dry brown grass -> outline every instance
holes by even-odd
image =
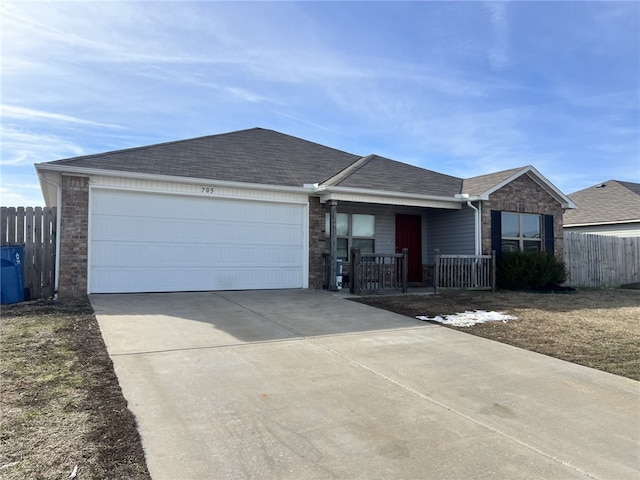
[[[87,299],[62,302],[40,301],[3,306],[0,324],[0,342],[1,350],[0,377],[2,422],[0,429],[0,478],[7,479],[67,479],[77,464],[77,479],[150,479],[134,417],[128,409],[103,342],[95,316]]]
[[[432,295],[378,296],[361,298],[357,301],[413,317],[420,315],[431,316],[453,314],[471,310],[499,311],[517,316],[518,320],[505,323],[492,322],[456,329],[487,338],[640,381],[640,290],[607,289],[603,290],[581,290],[571,293],[543,293],[500,291],[495,293],[459,291]]]

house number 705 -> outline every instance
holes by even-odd
[[[213,194],[214,192],[214,188],[212,187],[200,187],[202,188],[201,193],[209,194]]]

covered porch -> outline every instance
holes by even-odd
[[[414,195],[380,196],[373,198],[369,195],[360,195],[358,199],[343,192],[330,192],[320,198],[324,223],[318,243],[322,243],[323,287],[331,291],[348,289],[353,293],[378,293],[382,290],[391,289],[406,293],[408,288],[434,287],[435,250],[442,255],[473,256],[481,254],[480,202],[473,202],[465,196],[443,198]]]

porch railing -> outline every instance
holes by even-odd
[[[358,248],[352,248],[350,255],[350,268],[349,279],[350,293],[358,295],[365,293],[380,293],[384,291],[396,290],[406,293],[408,286],[408,250],[404,248],[401,254],[377,254],[361,253]]]
[[[496,262],[495,251],[490,255],[441,255],[437,249],[434,252],[434,290],[436,293],[441,289],[479,289],[495,291],[496,285]]]

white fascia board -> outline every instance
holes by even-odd
[[[224,181],[209,179],[142,173],[114,170],[92,168],[72,167],[64,165],[35,164],[38,171],[48,171],[64,173],[71,173],[89,176],[93,175],[107,177],[111,177],[128,178],[142,180],[171,182],[187,184],[193,184],[219,186],[224,187],[274,191],[280,192],[309,194],[314,191],[314,187],[304,186],[299,187],[265,184],[248,183],[242,182]]]
[[[529,165],[506,179],[480,195],[480,199],[485,200],[489,200],[490,195],[521,176],[527,173],[532,173],[535,178],[534,179],[538,184],[549,191],[561,204],[563,209],[573,209],[577,208],[577,205],[539,172],[534,166]]]
[[[470,200],[477,200],[477,198],[462,198],[439,196],[412,194],[379,190],[362,189],[345,187],[319,187],[314,191],[320,195],[322,204],[329,200],[348,201],[363,203],[371,203],[414,206],[438,208],[459,209]]]

